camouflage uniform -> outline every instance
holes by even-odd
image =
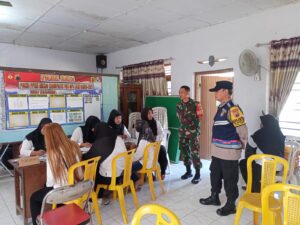
[[[200,160],[199,152],[200,148],[199,141],[198,137],[200,133],[200,124],[199,119],[196,114],[196,102],[191,99],[186,103],[182,101],[176,105],[177,116],[178,116],[180,122],[179,133],[179,147],[183,155],[184,165],[189,166],[193,163],[195,169],[199,169],[203,166]]]

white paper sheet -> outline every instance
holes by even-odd
[[[25,95],[20,95],[16,94],[14,95],[8,95],[8,106],[9,110],[27,110],[28,108],[27,96]]]
[[[50,110],[50,117],[52,121],[53,122],[61,124],[65,124],[66,122],[66,111],[64,110]]]
[[[70,108],[82,108],[83,106],[83,97],[80,95],[71,95],[67,96],[67,107]]]
[[[49,99],[47,95],[29,95],[28,97],[29,109],[48,109],[49,105]]]

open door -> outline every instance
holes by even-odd
[[[217,81],[225,80],[233,82],[233,73],[231,68],[227,70],[215,71],[203,72],[195,74],[195,99],[201,102],[204,112],[204,114],[201,122],[200,145],[200,157],[206,159],[211,159],[211,147],[212,129],[213,121],[217,108],[218,104],[215,99],[214,93],[210,92],[209,93],[209,89],[214,87]]]

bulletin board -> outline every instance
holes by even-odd
[[[3,96],[5,104],[5,129],[9,130],[36,127],[42,118],[49,117],[52,121],[63,125],[68,124],[82,124],[88,116],[93,115],[101,117],[102,87],[102,76],[81,75],[55,74],[51,74],[35,72],[3,71]]]

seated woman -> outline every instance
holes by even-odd
[[[46,150],[45,146],[44,135],[42,131],[43,127],[47,124],[52,123],[52,120],[49,118],[43,118],[40,122],[37,128],[33,131],[27,135],[26,135],[25,139],[22,143],[20,151],[20,155],[27,156],[40,156],[45,154]]]
[[[77,127],[74,131],[71,137],[71,140],[76,142],[77,144],[78,142],[79,147],[87,147],[87,148],[91,147],[93,142],[95,141],[95,137],[94,130],[95,126],[100,122],[100,119],[98,117],[94,116],[89,116],[86,121],[84,126]]]
[[[37,217],[40,213],[43,199],[49,191],[50,191],[54,188],[64,186],[68,184],[68,168],[74,164],[80,161],[81,155],[80,150],[77,143],[70,140],[65,134],[62,128],[59,124],[55,123],[51,123],[44,126],[42,131],[45,136],[45,143],[47,151],[47,160],[46,164],[47,172],[47,176],[46,187],[39,190],[33,193],[30,199],[30,205],[33,225],[37,225],[36,220]],[[79,171],[75,171],[75,178],[77,181],[81,180],[82,173]]]
[[[140,184],[136,172],[142,168],[142,164],[144,153],[145,148],[147,144],[153,142],[158,141],[162,141],[164,135],[163,133],[163,129],[159,121],[155,120],[153,117],[153,112],[151,108],[146,107],[142,111],[141,116],[142,120],[137,122],[136,129],[139,133],[138,144],[137,150],[134,156],[134,162],[132,170],[133,174],[132,178],[135,183],[137,190]],[[160,164],[162,180],[165,178],[165,172],[168,164],[167,153],[165,147],[161,144],[158,159],[159,164]],[[149,154],[148,162],[152,162],[153,156],[152,154]]]
[[[130,134],[127,129],[125,125],[123,124],[122,119],[122,114],[115,109],[113,109],[110,113],[109,118],[107,124],[112,128],[116,130],[118,136],[119,136],[125,140],[131,137]]]
[[[89,159],[97,156],[101,157],[99,162],[97,171],[99,171],[96,176],[95,189],[98,184],[110,184],[112,175],[112,159],[118,154],[127,151],[125,144],[122,138],[117,135],[114,129],[110,128],[106,123],[100,122],[95,129],[95,133],[96,139],[89,151],[85,154],[83,156],[84,159]],[[117,163],[117,172],[116,176],[120,179],[123,169],[124,171],[124,161],[120,160]],[[102,198],[103,196],[104,190],[101,188],[99,193],[98,198]]]
[[[277,120],[271,115],[264,115],[260,117],[262,127],[253,134],[249,140],[245,152],[245,159],[241,160],[239,164],[241,172],[243,178],[247,183],[247,160],[251,155],[259,153],[269,154],[282,157],[284,156],[285,141],[285,137],[282,133]],[[260,193],[261,183],[260,185],[262,167],[259,161],[252,164],[252,175],[253,181],[252,188],[252,192]],[[281,168],[277,168],[277,171],[281,170]]]

